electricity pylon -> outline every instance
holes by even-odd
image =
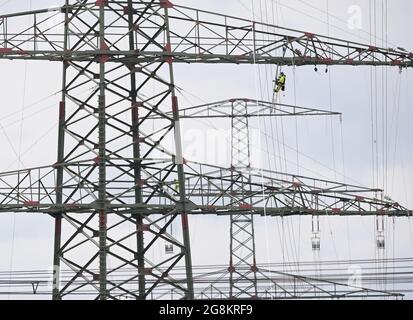
[[[208,104],[180,109],[180,119],[231,119],[231,169],[247,173],[251,167],[251,141],[249,120],[253,118],[286,117],[321,116],[332,116],[341,115],[340,113],[318,109],[308,108],[244,98],[236,98]],[[257,264],[255,245],[255,235],[253,213],[243,212],[230,217],[230,237],[229,266],[226,272],[218,277],[215,282],[222,281],[229,272],[229,298],[236,299],[254,298],[258,297]],[[233,184],[231,191],[242,197],[247,191],[252,178],[248,175]],[[250,203],[244,203],[245,209],[253,205]]]
[[[188,215],[196,214],[236,215],[240,214],[295,215],[377,215],[408,216],[412,213],[399,204],[375,197],[378,190],[251,168],[247,171],[189,162],[182,153],[179,107],[174,77],[174,64],[179,63],[211,63],[301,65],[354,65],[413,67],[413,54],[399,50],[392,50],[326,37],[176,5],[167,0],[136,1],[98,0],[65,0],[64,6],[54,9],[43,9],[0,16],[0,60],[42,60],[62,63],[62,94],[59,111],[57,162],[52,165],[0,174],[0,212],[36,212],[48,214],[55,219],[54,262],[57,280],[62,265],[73,271],[73,277],[60,285],[56,280],[52,298],[60,299],[86,288],[102,300],[126,295],[138,299],[158,298],[156,289],[173,290],[178,298],[194,299],[194,293]],[[180,249],[177,253],[169,257],[153,254],[161,242],[166,242]],[[177,219],[182,220],[179,236],[168,235],[167,228]],[[171,277],[172,271],[183,262],[186,271],[184,280]],[[136,271],[135,275],[126,279],[118,276],[126,269]],[[167,138],[174,140],[174,151],[163,146]],[[148,119],[155,115],[159,117],[155,128],[150,125]],[[54,17],[64,15],[63,23],[50,24]],[[237,187],[238,181],[243,181],[243,190]],[[24,26],[29,18],[31,22],[29,28]],[[276,55],[281,48],[284,54]]]

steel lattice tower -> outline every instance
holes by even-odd
[[[230,297],[238,298],[245,295],[252,297],[258,297],[256,275],[257,269],[255,251],[255,239],[252,213],[245,212],[237,215],[231,215],[230,234],[230,265],[228,270],[230,273]],[[248,117],[244,116],[248,114],[247,101],[233,100],[231,107],[232,111],[231,126],[232,130],[231,141],[231,168],[235,170],[240,170],[244,171],[251,168],[251,156]],[[249,176],[244,176],[233,185],[232,191],[241,194],[243,199],[249,191],[249,187],[251,180]],[[252,207],[252,203],[244,203],[245,208]]]
[[[180,109],[180,119],[223,119],[230,118],[231,122],[231,170],[245,172],[251,171],[251,140],[249,126],[249,119],[253,118],[274,117],[332,116],[341,114],[334,112],[263,101],[245,98],[234,98],[209,104]],[[230,261],[228,269],[229,277],[229,297],[234,299],[258,298],[257,277],[258,269],[255,252],[255,240],[253,214],[248,212],[230,216]],[[243,177],[238,181],[235,175],[232,180],[236,181],[232,187],[232,192],[247,198],[248,190],[251,180],[251,176]],[[226,272],[211,283],[215,284],[226,276]],[[250,202],[241,205],[247,209],[253,206]]]
[[[376,47],[262,24],[241,19],[175,5],[168,1],[66,0],[63,6],[53,11],[47,9],[0,16],[0,59],[46,60],[62,63],[62,95],[59,107],[59,122],[57,162],[52,165],[0,174],[0,212],[35,212],[48,214],[55,220],[54,263],[57,280],[62,266],[73,271],[71,279],[61,284],[57,281],[53,293],[53,299],[60,299],[86,288],[96,293],[98,299],[118,299],[125,295],[138,299],[162,298],[162,292],[172,291],[176,298],[194,299],[195,295],[192,267],[188,214],[231,215],[233,234],[236,226],[253,236],[252,215],[284,216],[289,215],[368,215],[410,216],[411,212],[399,204],[374,197],[378,190],[317,179],[251,168],[245,157],[233,157],[233,167],[224,168],[192,162],[184,158],[182,150],[179,107],[174,77],[174,64],[179,63],[209,63],[303,65],[336,65],[413,67],[413,54]],[[155,255],[156,247],[166,242],[180,249],[173,256]],[[63,31],[59,32],[49,26],[50,18],[58,14],[64,14]],[[177,237],[167,233],[167,228],[179,218],[181,229]],[[177,279],[170,275],[180,265],[186,266],[184,279]],[[33,25],[24,29],[19,22],[20,17],[30,17]],[[167,138],[174,140],[174,151],[163,146]],[[127,279],[117,277],[126,269],[135,275]],[[233,112],[243,113],[242,106],[233,104]],[[282,58],[274,54],[280,47],[285,51]],[[152,129],[148,122],[156,118],[156,127]],[[246,257],[253,259],[253,249]],[[233,127],[246,125],[240,121]],[[241,136],[238,143],[246,143]],[[241,217],[246,217],[245,228]],[[254,268],[247,272],[259,272]]]

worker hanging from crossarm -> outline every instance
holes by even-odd
[[[285,91],[286,81],[286,74],[285,76],[284,72],[281,72],[277,80],[276,81],[276,88],[275,86],[274,92],[279,93],[279,91]]]

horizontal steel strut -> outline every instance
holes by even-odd
[[[292,215],[362,215],[411,216],[412,212],[398,203],[381,199],[382,190],[362,187],[307,177],[251,168],[224,168],[187,161],[184,167],[186,176],[185,183],[189,214],[206,215],[226,215],[237,212],[250,211],[254,214],[261,215],[287,216]],[[94,211],[98,208],[94,202],[89,203],[75,196],[67,197],[65,203],[60,205],[52,201],[56,193],[53,179],[56,168],[52,166],[22,170],[0,174],[0,212],[42,212],[53,214],[60,211],[77,213]],[[116,181],[107,181],[114,186],[107,188],[108,208],[109,214],[129,210],[134,210],[146,215],[157,214],[171,210],[178,203],[175,179],[160,181],[155,176],[149,177],[144,176],[142,190],[144,201],[141,205],[132,203],[135,184],[132,180]],[[79,181],[80,177],[74,174],[63,182],[67,194],[72,194],[80,188]],[[88,162],[61,164],[67,171],[80,167],[85,171],[93,169],[96,165],[93,160]],[[154,169],[159,165],[165,165],[169,160],[141,160],[142,168]],[[243,178],[251,175],[251,182],[242,182],[247,191],[236,192],[231,189]],[[84,179],[82,185],[85,190],[94,190],[98,181]],[[170,171],[171,175],[176,172],[176,168]],[[132,163],[135,159],[124,159]],[[253,203],[249,207],[244,203]],[[126,169],[129,165],[122,165]]]
[[[107,48],[101,49],[93,41],[73,50],[63,50],[64,35],[59,28],[63,21],[55,26],[50,26],[50,21],[64,12],[79,12],[83,10],[97,14],[98,8],[93,1],[88,1],[83,4],[77,3],[59,8],[38,10],[0,16],[0,21],[3,31],[0,35],[0,59],[26,59],[56,61],[91,61],[99,54],[106,54],[113,62],[126,63],[132,61],[142,63],[155,60],[173,59],[175,63],[217,63],[250,64],[307,65],[390,66],[413,67],[413,54],[402,48],[382,48],[371,45],[329,37],[249,20],[181,6],[173,5],[169,10],[169,20],[172,51],[165,51],[163,46],[152,43],[148,46],[145,39],[137,42],[138,49],[132,50],[125,44],[117,42],[109,43]],[[136,33],[145,35],[139,28],[147,19],[151,19],[151,25],[144,27],[148,30],[159,28],[160,24],[155,21],[155,16],[164,19],[164,14],[157,2],[133,1],[133,15],[142,17],[134,26]],[[118,21],[127,20],[128,11],[122,2],[110,1],[106,11],[118,16]],[[105,34],[115,37],[121,38],[128,34],[128,25],[106,25]],[[15,20],[28,16],[33,19],[32,27],[16,29]],[[87,38],[88,34],[80,30],[70,38],[74,40]],[[146,10],[149,5],[154,10]]]

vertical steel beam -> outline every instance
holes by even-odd
[[[65,113],[66,90],[67,61],[63,60],[62,81],[62,90],[61,99],[59,107],[59,118],[58,141],[58,148],[56,176],[56,204],[58,205],[63,203],[63,171],[65,136],[65,124],[66,112]],[[52,300],[61,300],[59,285],[60,279],[60,259],[61,239],[62,219],[61,213],[55,216],[54,246],[53,267],[53,281]],[[68,48],[68,4],[69,0],[65,0],[65,5],[64,39],[64,51],[66,52]]]
[[[182,141],[179,117],[179,109],[174,80],[173,60],[172,57],[168,61],[169,65],[170,81],[170,86],[172,102],[173,115],[175,138],[175,163],[177,167],[178,174],[180,205],[179,212],[181,215],[181,219],[183,236],[186,272],[187,288],[187,299],[193,300],[194,298],[193,276],[190,240],[188,214],[186,208],[185,178],[184,169],[184,161],[182,151]],[[171,38],[169,20],[168,5],[163,5],[165,13],[166,39],[167,40],[166,51],[171,52]],[[161,5],[165,2],[166,1],[160,1]]]
[[[131,72],[130,80],[131,82],[130,92],[132,116],[132,126],[133,148],[133,167],[135,188],[134,186],[135,194],[135,204],[143,203],[143,199],[141,183],[142,176],[141,169],[139,134],[139,106],[137,103],[137,87],[136,82],[135,63],[128,66]],[[143,218],[141,214],[133,214],[136,220],[137,236],[137,250],[136,257],[139,268],[139,270],[145,270],[145,263],[143,251],[144,251],[144,234],[141,227],[143,223]],[[129,49],[134,52],[135,48],[134,33],[133,4],[133,0],[128,0],[128,6],[129,38]],[[144,272],[140,272],[138,277],[139,287],[139,299],[145,299],[146,285]]]
[[[99,281],[100,293],[99,298],[102,300],[106,300],[108,295],[107,288],[107,249],[106,245],[107,239],[107,228],[106,183],[106,108],[105,93],[106,89],[105,78],[105,60],[103,50],[107,50],[105,38],[105,8],[106,2],[100,2],[99,17],[99,39],[101,52],[100,61],[99,90],[98,122],[99,146],[99,157],[98,162],[99,170],[98,193],[99,226]]]

